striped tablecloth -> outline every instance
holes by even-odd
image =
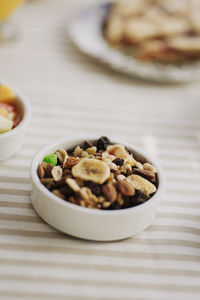
[[[78,52],[65,36],[63,28],[75,11],[95,1],[81,0],[66,1],[62,0],[30,0],[17,11],[12,20],[19,32],[17,41],[0,45],[0,80],[16,87],[26,94],[32,106],[32,119],[27,137],[21,150],[16,156],[0,164],[0,299],[90,300],[133,300],[200,300],[200,121],[199,117],[200,105],[200,92],[199,83],[184,85],[161,85],[143,82],[106,70]],[[75,134],[79,134],[113,135],[128,142],[143,147],[150,153],[158,158],[164,169],[167,179],[167,189],[159,207],[157,218],[150,228],[133,238],[118,242],[103,243],[84,241],[59,233],[41,220],[34,211],[30,203],[30,194],[29,167],[32,156],[43,145],[53,139]]]

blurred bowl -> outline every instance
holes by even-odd
[[[16,106],[22,117],[22,118],[19,124],[14,128],[7,132],[1,133],[0,136],[0,161],[3,161],[7,159],[17,153],[22,145],[24,137],[25,134],[29,124],[31,113],[30,105],[29,104],[25,97],[19,93],[15,93],[16,98],[15,101]]]

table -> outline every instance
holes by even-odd
[[[19,32],[17,40],[0,46],[0,74],[1,82],[5,82],[26,94],[32,106],[32,120],[23,147],[16,156],[0,164],[0,299],[5,299],[106,300],[197,300],[200,296],[200,122],[199,116],[200,104],[200,90],[198,82],[189,84],[160,84],[144,82],[115,73],[105,69],[80,53],[69,41],[63,29],[77,10],[95,2],[91,0],[75,0],[71,1],[57,0],[29,0],[13,15],[12,20]],[[41,146],[53,139],[71,135],[84,135],[85,133],[114,136],[141,147],[159,159],[167,178],[167,188],[158,210],[157,218],[151,227],[135,237],[123,241],[108,243],[91,242],[77,239],[60,233],[43,222],[35,213],[30,203],[30,192],[29,167],[33,155]]]

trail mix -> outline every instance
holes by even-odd
[[[65,150],[61,149],[44,157],[43,161],[38,167],[37,172],[42,184],[55,195],[64,200],[74,204],[89,208],[108,210],[122,209],[133,207],[143,203],[153,196],[157,189],[158,183],[156,168],[142,158],[140,158],[140,161],[135,159],[132,153],[126,149],[123,145],[118,144],[114,144],[106,137],[102,137],[96,141],[85,141],[82,145],[78,145],[72,149]]]
[[[15,100],[16,99],[14,94],[11,89],[5,86],[1,85],[0,86],[0,134],[5,132],[9,131],[14,128],[19,124],[20,120],[20,116],[16,109]]]

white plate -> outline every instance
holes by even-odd
[[[139,77],[146,80],[151,80],[161,82],[186,82],[200,79],[200,61],[197,62],[179,65],[170,64],[166,65],[159,63],[153,63],[141,62],[119,51],[112,48],[104,39],[102,35],[102,26],[111,3],[101,5],[94,6],[81,11],[77,14],[66,28],[73,43],[84,53],[94,58],[100,63],[110,67],[113,69],[129,75]]]

